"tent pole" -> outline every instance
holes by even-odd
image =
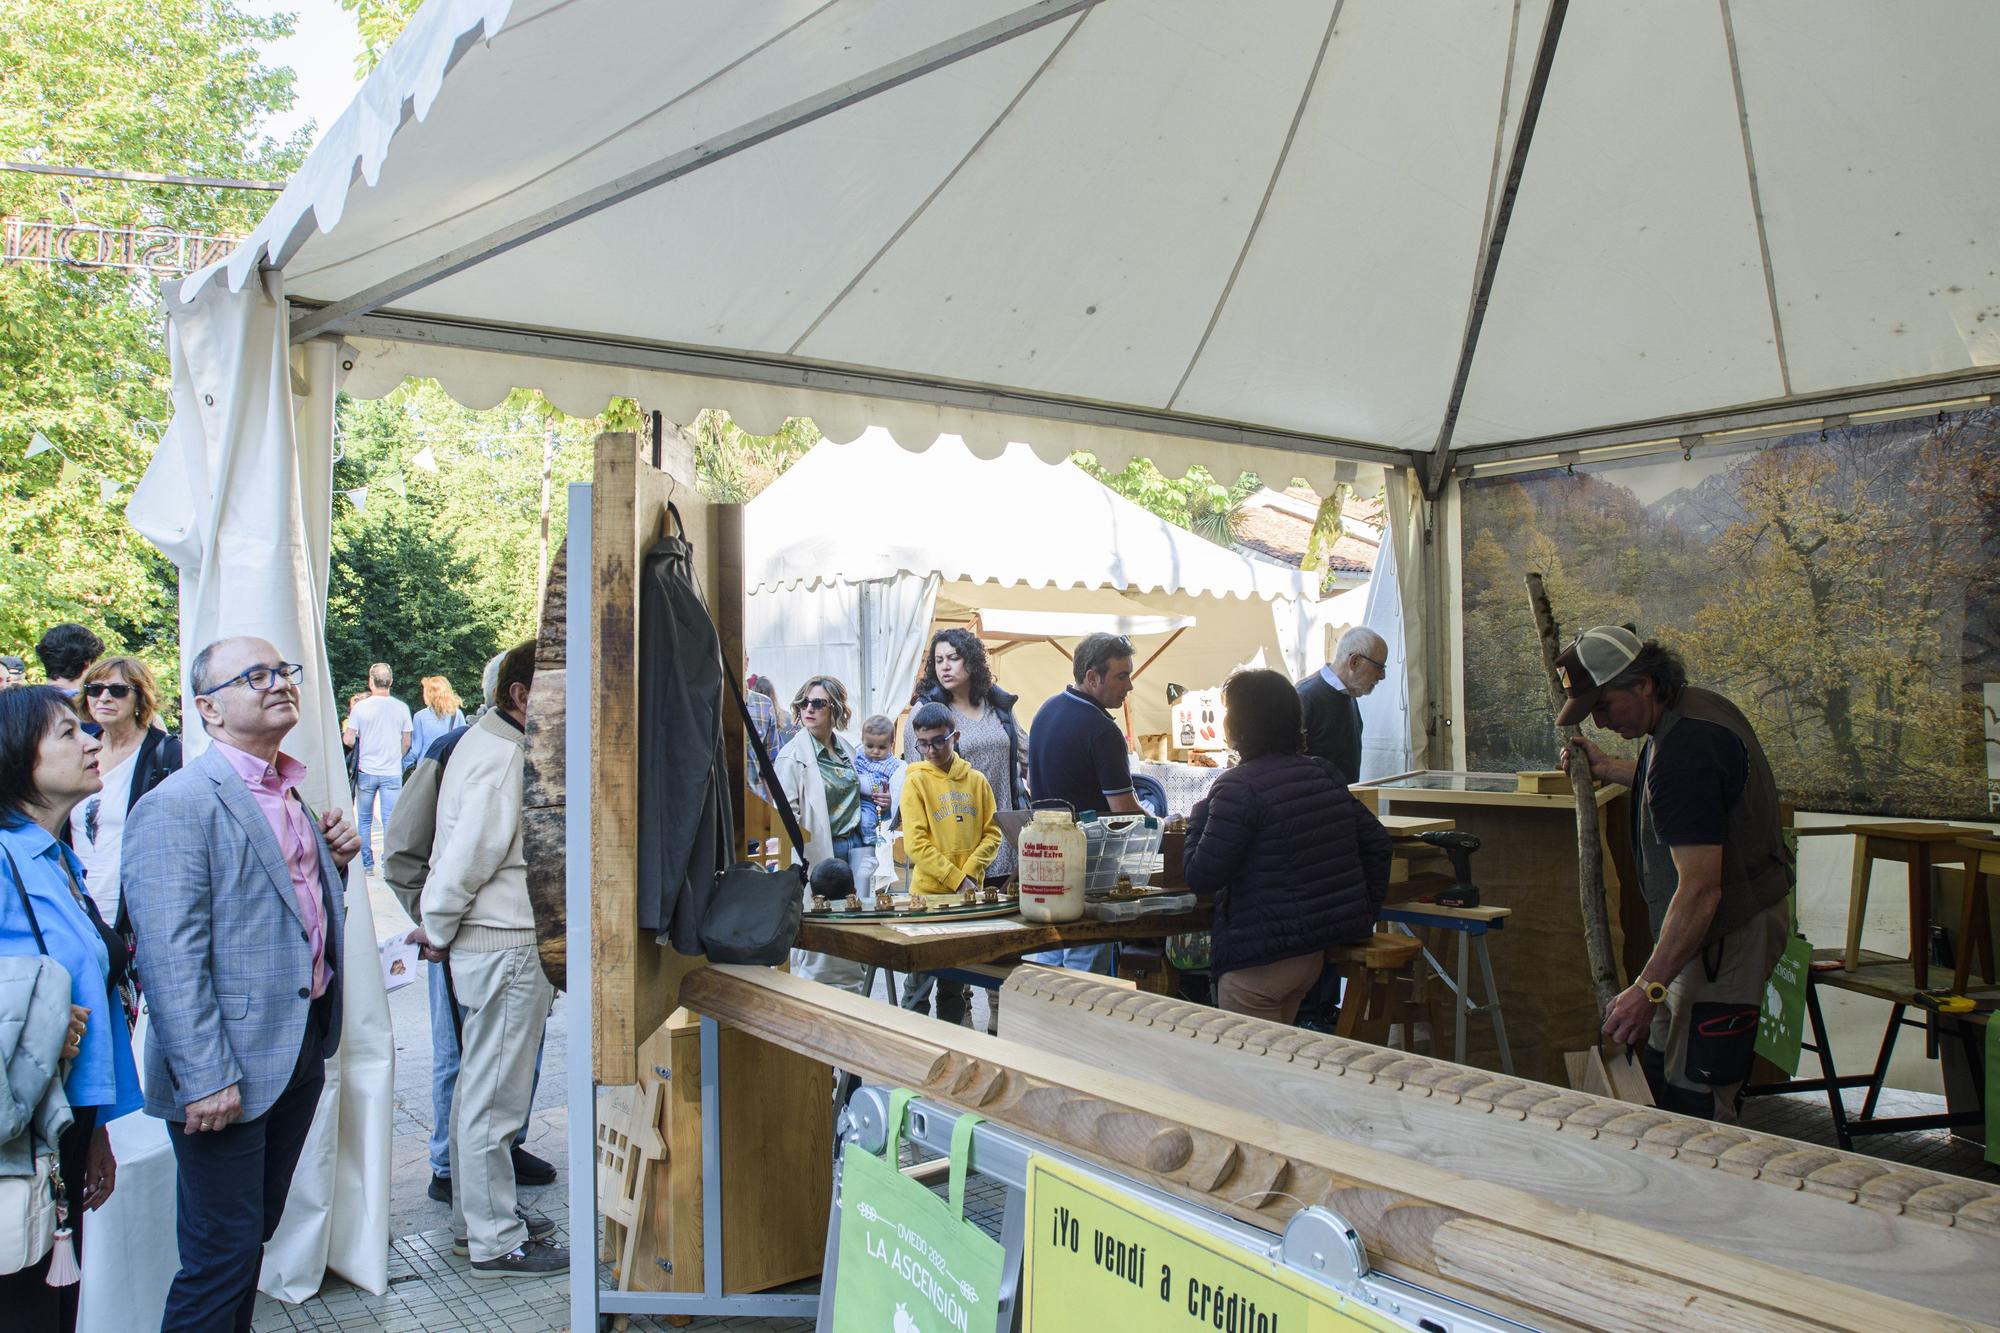
[[[1478,284],[1475,289],[1460,355],[1436,444],[1424,464],[1420,475],[1426,499],[1436,498],[1450,469],[1453,439],[1503,249],[1568,6],[1568,0],[1552,0],[1524,101],[1520,126],[1514,144],[1505,185],[1485,244]]]
[[[1037,29],[1093,8],[1100,0],[1038,0],[1024,8],[772,112],[485,235],[303,317],[294,324],[293,341],[345,328],[347,320],[391,303],[453,275],[674,180]]]

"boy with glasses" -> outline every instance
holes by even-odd
[[[911,895],[938,897],[978,891],[987,868],[1003,843],[992,788],[983,774],[955,752],[957,733],[953,716],[948,706],[933,702],[918,707],[909,721],[920,762],[908,767],[902,801],[904,848],[912,864]],[[966,1017],[966,996],[962,986],[937,986],[937,1017],[958,1024]],[[912,974],[905,1005],[917,1009],[934,979],[928,972]]]

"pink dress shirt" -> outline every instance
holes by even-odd
[[[211,741],[241,778],[269,823],[284,856],[313,957],[311,992],[313,999],[324,995],[330,976],[325,959],[325,912],[322,906],[317,834],[296,791],[307,770],[301,762],[280,753],[275,766],[220,741]]]

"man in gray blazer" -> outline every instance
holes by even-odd
[[[305,767],[278,748],[299,718],[299,668],[261,639],[237,637],[205,647],[190,666],[191,695],[212,743],[208,750],[139,801],[128,818],[121,870],[151,1023],[144,1076],[147,1111],[166,1120],[178,1170],[180,1263],[162,1321],[162,1331],[250,1329],[263,1243],[275,1232],[324,1082],[324,1061],[338,1046],[341,1023],[340,953],[345,866],[359,850],[359,838],[342,813],[312,813],[297,792]]]

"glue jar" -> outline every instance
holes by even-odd
[[[1084,886],[1088,852],[1086,835],[1068,810],[1037,808],[1019,838],[1020,915],[1027,921],[1056,925],[1081,919],[1085,905]]]

